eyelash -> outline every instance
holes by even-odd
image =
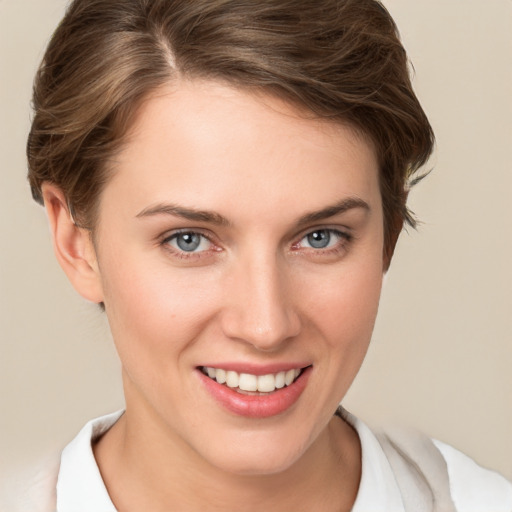
[[[219,252],[223,250],[216,245],[208,235],[198,230],[183,229],[174,232],[161,240],[160,245],[163,247],[175,257],[183,260],[190,259],[198,259],[208,257],[213,252]],[[353,241],[354,236],[347,232],[332,228],[318,228],[307,231],[291,247],[293,252],[301,250],[300,244],[311,235],[322,232],[328,233],[330,237],[335,236],[339,238],[333,247],[320,248],[308,247],[303,249],[316,256],[329,255],[335,255],[344,252],[348,249],[348,245]],[[212,246],[208,249],[199,251],[187,251],[171,246],[170,242],[177,239],[181,235],[195,235],[201,237],[201,243],[205,240]]]

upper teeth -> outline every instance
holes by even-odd
[[[203,372],[216,381],[221,384],[225,384],[231,388],[238,388],[243,391],[252,392],[272,392],[276,389],[280,389],[293,383],[300,373],[301,369],[293,369],[276,373],[257,376],[249,373],[240,373],[233,371],[210,367],[204,367]]]

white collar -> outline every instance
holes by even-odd
[[[108,494],[92,451],[92,442],[106,432],[122,416],[123,410],[89,421],[70,444],[63,450],[57,485],[57,512],[117,512]],[[358,496],[351,512],[405,512],[398,487],[391,468],[383,451],[376,437],[362,421],[343,410],[341,415],[356,431],[360,439],[362,450],[362,473]]]
[[[405,512],[401,494],[391,467],[378,440],[366,424],[356,417],[341,408],[342,418],[355,429],[359,437],[362,451],[362,471],[358,494],[351,512]]]
[[[123,410],[89,421],[82,429],[72,442],[66,446],[61,457],[61,464],[57,484],[57,512],[117,512],[109,496],[103,481],[92,450],[92,442],[106,432],[119,418],[123,414]]]

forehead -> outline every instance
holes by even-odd
[[[214,82],[186,81],[159,90],[142,103],[127,136],[125,145],[114,163],[113,176],[104,193],[105,201],[114,190],[127,199],[126,207],[143,209],[151,202],[179,201],[188,205],[218,210],[239,200],[255,211],[265,207],[278,211],[285,209],[299,213],[301,203],[308,202],[310,208],[322,207],[325,203],[338,201],[345,196],[357,196],[367,201],[380,202],[378,187],[378,169],[374,149],[370,142],[350,126],[316,119],[286,102],[271,96],[247,92]]]

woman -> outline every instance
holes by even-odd
[[[122,365],[126,411],[90,422],[63,453],[57,481],[57,510],[342,510],[509,510],[512,506],[512,487],[503,478],[478,467],[448,446],[420,437],[375,436],[358,420],[338,407],[361,365],[371,337],[382,281],[404,222],[415,225],[406,205],[408,185],[432,151],[433,132],[412,90],[404,51],[388,12],[376,1],[275,2],[128,0],[107,1],[74,1],[51,41],[36,80],[34,96],[35,115],[28,145],[32,193],[47,208],[57,259],[78,293],[105,309]],[[477,489],[469,501],[467,489]]]

